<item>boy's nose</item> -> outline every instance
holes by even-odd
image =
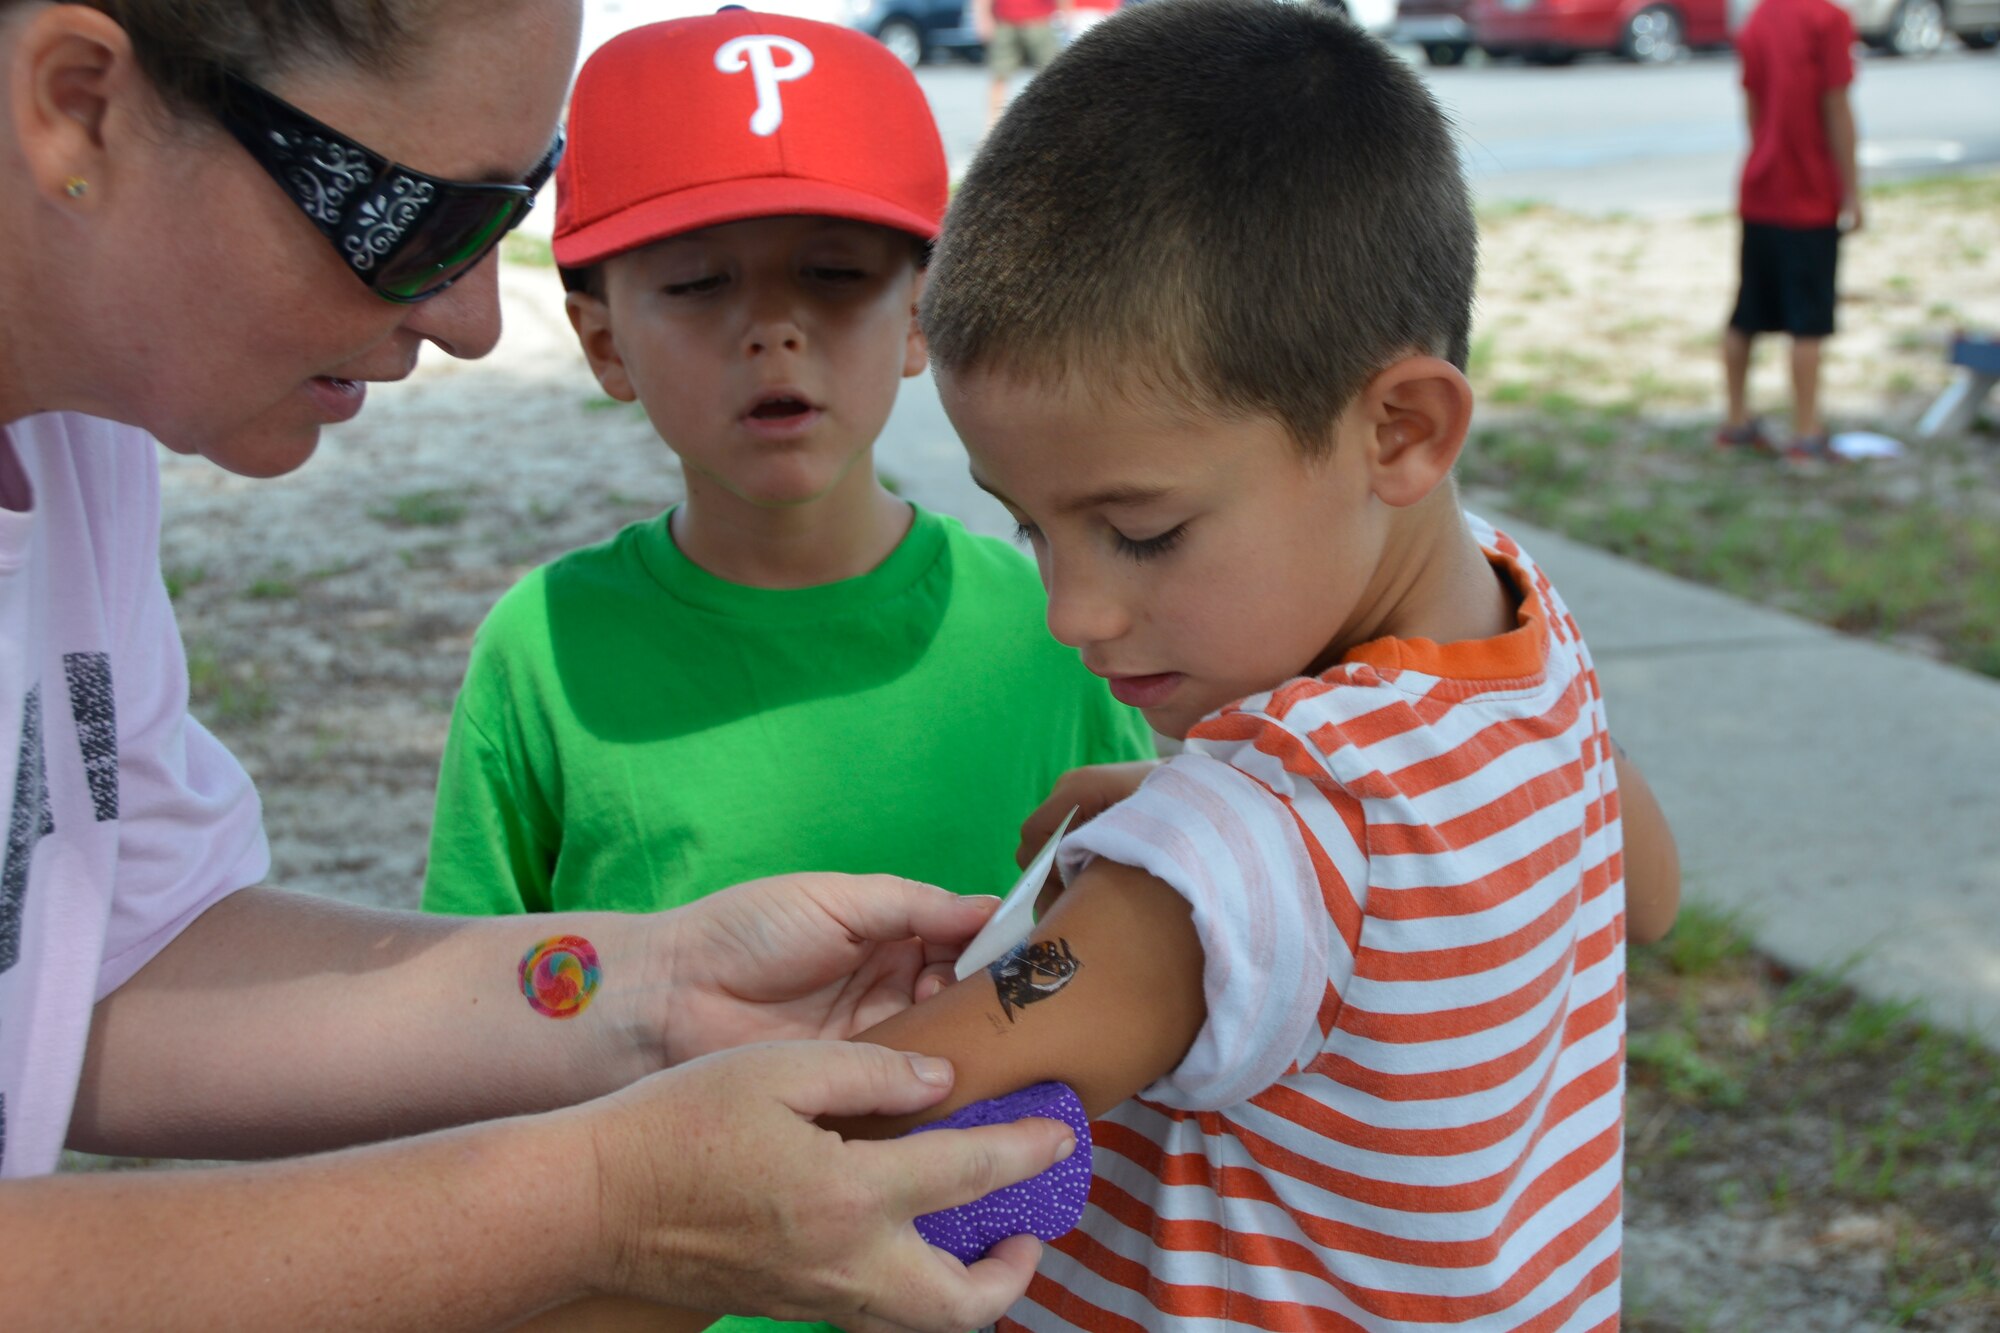
[[[744,346],[746,354],[753,357],[780,350],[796,353],[803,350],[806,340],[795,302],[778,284],[761,284],[746,292]]]
[[[780,349],[796,353],[802,350],[804,345],[803,335],[797,326],[787,321],[775,323],[760,322],[750,330],[746,338],[746,352],[753,357]]]
[[[1090,645],[1111,642],[1123,636],[1129,627],[1129,618],[1112,590],[1099,581],[1093,581],[1071,571],[1059,577],[1051,566],[1045,577],[1048,593],[1047,623],[1053,637],[1068,646],[1081,649]]]

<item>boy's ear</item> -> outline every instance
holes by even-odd
[[[910,322],[902,371],[903,377],[908,378],[922,374],[928,365],[928,344],[918,319],[918,309],[927,275],[926,271],[920,268],[916,271],[911,293]]]
[[[637,395],[628,374],[612,328],[607,301],[591,293],[574,291],[567,294],[565,304],[566,312],[593,373],[606,394],[615,400],[628,403],[636,401]]]
[[[1423,499],[1448,477],[1464,444],[1471,418],[1473,395],[1465,375],[1449,362],[1435,356],[1422,355],[1403,358],[1378,373],[1363,390],[1360,404],[1363,430],[1367,431],[1373,494],[1391,506],[1406,507]]]

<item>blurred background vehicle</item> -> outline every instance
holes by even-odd
[[[872,34],[910,66],[946,52],[978,55],[982,46],[971,28],[964,0],[750,0],[744,8],[852,27]],[[623,31],[654,22],[715,12],[728,0],[592,0],[586,5],[580,60]]]
[[[1683,59],[1692,47],[1723,46],[1729,41],[1729,6],[1726,0],[1470,0],[1465,16],[1472,42],[1491,56],[1518,55],[1539,63],[1564,64],[1583,51],[1609,51],[1640,64],[1661,64]]]
[[[1952,34],[1969,50],[1990,50],[2000,43],[2000,0],[1843,0],[1853,19],[1858,36],[1872,48],[1901,56],[1921,56],[1935,53]]]
[[[1420,46],[1428,63],[1435,66],[1454,66],[1462,63],[1474,44],[1465,13],[1470,0],[1401,0],[1390,35],[1392,42]]]
[[[852,17],[839,20],[875,36],[910,68],[946,54],[980,58],[984,50],[976,32],[972,28],[966,0],[863,0]]]
[[[1388,36],[1394,28],[1398,15],[1398,0],[1306,0],[1306,2],[1323,4],[1342,14],[1363,30],[1379,36]]]

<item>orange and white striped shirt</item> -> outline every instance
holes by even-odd
[[[1625,938],[1621,824],[1605,709],[1588,651],[1550,583],[1511,540],[1474,521],[1482,546],[1521,596],[1518,628],[1492,640],[1449,644],[1389,639],[1363,645],[1318,679],[1297,679],[1210,716],[1134,796],[1069,837],[1062,852],[1066,876],[1096,855],[1143,868],[1187,897],[1203,944],[1208,1020],[1181,1066],[1095,1125],[1095,1178],[1083,1224],[1053,1246],[1001,1329],[1159,1330],[1165,1328],[1587,1330],[1617,1326],[1620,1271]]]

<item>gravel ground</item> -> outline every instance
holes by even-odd
[[[497,595],[534,564],[656,512],[679,495],[679,470],[639,413],[603,399],[575,351],[549,270],[516,263],[503,268],[509,332],[494,359],[464,366],[431,355],[410,383],[379,390],[359,421],[329,434],[313,464],[289,478],[253,484],[185,459],[165,457],[165,565],[188,645],[197,712],[243,758],[264,791],[278,884],[358,901],[412,907],[418,896],[435,766],[472,631]],[[1725,1108],[1734,1128],[1723,1134],[1716,1107],[1635,1080],[1630,1121],[1635,1167],[1627,1192],[1629,1324],[1645,1330],[1746,1329],[1808,1333],[1893,1326],[2000,1330],[2000,1307],[1982,1297],[1897,1304],[1896,1265],[1912,1244],[1909,1199],[1850,1206],[1836,1190],[1815,1194],[1807,1171],[1781,1191],[1728,1189],[1799,1133],[1780,1084],[1746,1080],[1753,1102]],[[1583,222],[1543,210],[1490,218],[1474,379],[1489,398],[1531,408],[1551,396],[1642,411],[1702,404],[1715,384],[1712,337],[1727,304],[1733,230],[1727,220]],[[2000,276],[1988,183],[1974,183],[1963,203],[1912,192],[1878,200],[1849,268],[1850,324],[1829,358],[1829,399],[1849,420],[1906,423],[1945,379],[1936,348],[1956,323],[2000,324]],[[1951,1236],[1976,1238],[2000,1207],[1988,1173],[1984,1209]],[[1663,1013],[1635,978],[1634,1036]],[[1734,1156],[1656,1150],[1706,1138]],[[1985,1236],[1988,1278],[2000,1231]]]

